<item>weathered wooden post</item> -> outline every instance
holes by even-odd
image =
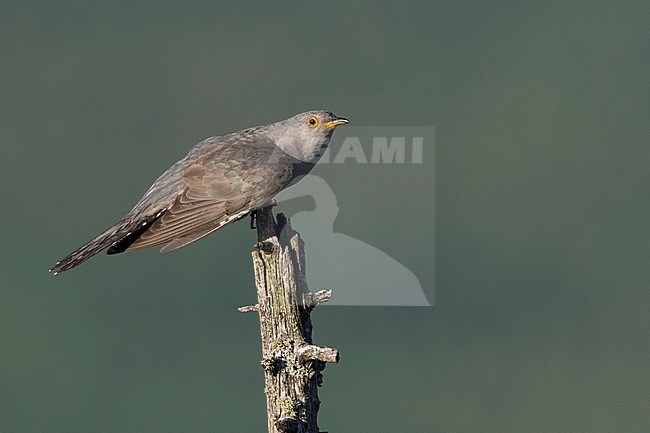
[[[318,433],[317,414],[319,409],[318,388],[322,383],[322,372],[327,362],[339,362],[338,350],[312,344],[312,326],[310,314],[316,305],[327,301],[331,295],[330,289],[314,293],[308,290],[305,270],[304,243],[283,214],[278,214],[276,223],[270,206],[256,212],[258,243],[252,253],[258,298],[258,304],[238,309],[242,311],[258,311],[260,323],[262,346],[262,367],[265,379],[265,388],[269,433]]]

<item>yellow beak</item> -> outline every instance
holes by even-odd
[[[323,126],[330,128],[331,127],[335,127],[344,124],[348,124],[349,120],[345,118],[341,117],[339,117],[335,119],[324,123]]]

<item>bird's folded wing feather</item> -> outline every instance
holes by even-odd
[[[221,146],[193,161],[184,168],[181,177],[186,187],[176,196],[174,202],[159,219],[138,239],[129,246],[128,251],[166,244],[163,252],[182,247],[244,216],[252,210],[264,204],[288,184],[292,175],[292,166],[290,157],[270,146],[251,146],[246,147],[233,147]]]

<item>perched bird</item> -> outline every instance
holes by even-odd
[[[72,269],[106,248],[111,254],[163,245],[161,252],[171,251],[189,244],[269,203],[276,194],[294,183],[311,170],[326,150],[334,130],[338,125],[347,124],[348,120],[323,110],[305,112],[275,123],[250,128],[230,134],[208,138],[194,146],[185,157],[173,165],[159,177],[132,210],[124,217],[105,231],[58,262],[50,271],[56,274]]]

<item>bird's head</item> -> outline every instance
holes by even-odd
[[[305,162],[316,163],[324,153],[328,145],[334,130],[337,126],[349,123],[347,119],[334,115],[332,112],[324,110],[312,110],[314,111],[303,112],[283,121],[273,124],[271,129],[272,135],[277,145],[285,152],[295,158]]]

